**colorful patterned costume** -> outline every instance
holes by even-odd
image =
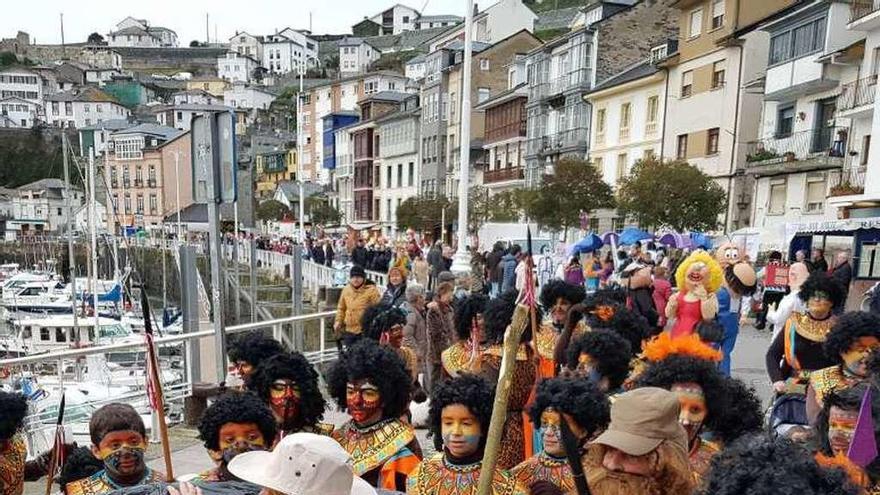
[[[515,479],[525,487],[529,487],[537,481],[547,481],[552,483],[561,489],[563,493],[576,493],[576,487],[574,482],[572,470],[567,460],[563,458],[556,458],[543,451],[538,454],[528,459],[511,470],[511,473]]]
[[[521,463],[525,458],[526,436],[532,437],[532,430],[530,422],[525,422],[523,411],[532,391],[536,379],[537,367],[536,361],[529,346],[524,344],[518,348],[508,401],[507,412],[501,451],[498,458],[498,468],[509,469]],[[487,347],[482,356],[482,375],[494,384],[498,383],[498,375],[501,365],[502,349],[501,345],[492,345]],[[524,424],[528,423],[528,429]]]
[[[17,435],[4,444],[0,444],[3,447],[0,450],[0,495],[19,495],[23,494],[24,482],[25,464],[27,455],[25,442],[21,436]]]
[[[551,321],[545,321],[541,326],[535,336],[534,341],[535,349],[539,359],[539,369],[538,376],[541,378],[551,378],[556,376],[556,362],[554,358],[554,354],[556,345],[562,330],[556,328]],[[578,322],[572,334],[570,342],[573,342],[590,329],[583,320]]]
[[[712,458],[721,450],[717,443],[707,441],[702,439],[698,436],[695,440],[690,452],[689,453],[689,462],[695,482],[699,485],[704,475],[708,472]]]
[[[387,419],[366,428],[358,428],[351,420],[333,432],[332,436],[352,457],[354,473],[374,486],[390,490],[402,490],[404,480],[419,462],[420,451],[413,427],[397,419]]]
[[[472,352],[470,342],[458,341],[442,352],[441,357],[441,361],[444,375],[448,377],[455,377],[463,371],[467,371],[471,358]]]
[[[465,465],[455,465],[447,462],[443,454],[438,453],[421,462],[410,474],[407,480],[407,487],[406,494],[411,495],[473,495],[477,494],[481,462]],[[508,473],[496,468],[492,485],[492,495],[524,495],[529,492]]]
[[[66,491],[67,495],[99,495],[104,494],[127,487],[115,483],[107,474],[105,470],[102,470],[89,477],[66,484]],[[157,471],[147,468],[144,476],[140,482],[127,486],[136,486],[151,483],[165,481],[165,476]]]
[[[844,373],[840,365],[836,365],[811,372],[809,379],[810,386],[814,393],[817,403],[821,406],[824,402],[825,398],[830,392],[853,387],[865,379],[854,376],[849,376]]]

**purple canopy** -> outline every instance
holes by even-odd
[[[601,237],[601,239],[605,245],[619,244],[619,234],[612,231],[604,233]]]
[[[679,249],[692,247],[693,245],[690,238],[687,234],[682,234],[675,232],[671,232],[665,234],[660,237],[659,242],[664,245]]]

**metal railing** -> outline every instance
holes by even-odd
[[[551,98],[571,90],[584,88],[585,89],[589,88],[590,82],[590,68],[581,68],[550,80],[541,82],[533,85],[529,88],[529,100],[545,98]]]
[[[837,102],[837,107],[839,111],[843,111],[867,105],[873,105],[875,97],[877,82],[877,75],[873,75],[845,84],[841,86],[841,93],[838,97]]]
[[[828,197],[862,194],[864,191],[867,165],[859,165],[857,166],[849,166],[841,170],[838,176],[832,177]]]
[[[524,180],[524,169],[521,167],[513,167],[509,168],[504,168],[493,170],[487,170],[484,174],[483,179],[485,183],[492,183],[515,180]]]
[[[747,157],[748,167],[760,167],[768,165],[806,161],[816,161],[825,163],[842,165],[847,148],[847,135],[848,129],[844,127],[823,127],[823,128],[807,130],[747,143]]]
[[[852,23],[868,15],[880,10],[880,6],[871,0],[853,0],[850,5],[850,15],[849,22]]]
[[[570,129],[554,134],[530,139],[527,143],[526,155],[551,154],[575,147],[587,147],[588,131],[586,127],[579,127]]]

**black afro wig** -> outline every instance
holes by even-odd
[[[586,313],[585,317],[590,327],[602,325],[602,321],[596,314],[596,310],[600,307],[612,307],[615,313],[621,308],[625,307],[626,299],[626,292],[621,288],[608,288],[601,289],[587,296],[584,302]]]
[[[231,392],[222,396],[206,409],[198,425],[199,435],[207,449],[215,451],[220,450],[219,440],[221,427],[228,423],[252,423],[256,425],[262,434],[264,442],[267,448],[273,443],[277,432],[276,421],[268,406],[254,394],[241,392]]]
[[[880,339],[880,316],[869,312],[858,311],[841,314],[828,334],[823,348],[827,357],[834,362],[842,363],[842,354],[848,351],[851,345],[858,339],[862,337],[874,337]]]
[[[276,340],[265,335],[260,331],[253,331],[247,333],[241,334],[230,340],[228,352],[228,357],[231,362],[243,361],[249,363],[254,366],[266,359],[277,354],[283,353],[285,350],[281,344]]]
[[[549,311],[556,303],[557,299],[561,298],[571,304],[582,303],[586,296],[585,288],[581,285],[570,284],[562,280],[554,279],[547,282],[543,287],[540,294],[540,303],[545,311]]]
[[[760,401],[753,392],[737,379],[727,377],[720,373],[715,362],[679,355],[673,355],[663,360],[650,363],[636,381],[636,387],[652,386],[669,390],[674,384],[695,383],[702,388],[708,412],[704,424],[705,428],[713,433],[725,444],[731,442],[745,434],[759,431],[763,423]]]
[[[815,293],[824,292],[831,302],[834,308],[840,307],[844,302],[845,293],[840,283],[821,272],[816,271],[812,273],[802,285],[799,292],[798,297],[806,304]]]
[[[442,382],[435,387],[431,395],[428,423],[431,435],[436,449],[442,451],[442,444],[441,421],[443,408],[452,405],[459,404],[465,406],[479,421],[482,433],[481,448],[485,441],[489,428],[494,402],[494,387],[489,381],[475,375],[463,374],[455,378]]]
[[[383,405],[383,419],[400,417],[408,407],[412,384],[412,379],[403,361],[394,350],[386,346],[382,346],[371,340],[363,340],[351,346],[329,370],[327,382],[330,394],[336,402],[340,410],[346,411],[346,384],[359,380],[368,380],[378,387]]]
[[[610,403],[606,396],[590,381],[572,377],[557,377],[547,380],[541,381],[537,387],[535,399],[529,410],[529,414],[534,424],[539,426],[541,414],[548,408],[553,408],[558,412],[570,415],[586,432],[588,438],[592,438],[595,433],[606,428],[610,420]]]
[[[467,341],[471,336],[471,331],[474,319],[479,315],[484,313],[489,299],[484,294],[472,294],[457,302],[454,315],[456,334],[460,341]]]
[[[389,331],[393,326],[406,324],[406,315],[401,309],[388,305],[375,305],[366,309],[362,316],[361,321],[364,336],[378,342],[384,332]]]
[[[651,326],[645,318],[637,313],[624,308],[619,308],[614,314],[610,320],[606,322],[602,321],[596,321],[592,329],[605,329],[613,331],[625,339],[630,344],[630,348],[633,358],[642,351],[642,342],[647,339],[653,336],[654,332]]]
[[[516,303],[518,294],[515,290],[510,290],[496,298],[491,300],[487,303],[483,313],[484,323],[484,341],[489,345],[503,343],[504,333],[511,322],[516,308]],[[523,334],[522,342],[531,341],[531,333],[528,326]]]
[[[582,354],[588,354],[595,362],[595,370],[603,377],[609,380],[609,390],[616,390],[622,385],[629,372],[629,365],[632,355],[629,343],[622,337],[613,331],[600,329],[583,334],[571,344],[568,350],[568,367],[572,370],[578,369],[578,357]]]
[[[800,446],[782,438],[773,440],[766,435],[749,435],[727,446],[713,458],[710,469],[703,481],[703,485],[697,493],[701,495],[855,495],[860,492],[848,483],[846,476],[841,470],[831,470],[820,467],[809,452]]]
[[[89,477],[104,469],[104,465],[102,460],[97,458],[88,447],[75,447],[69,451],[57,481],[66,494],[65,486],[66,484]]]
[[[817,416],[815,425],[818,448],[823,454],[830,457],[834,456],[828,434],[830,411],[833,406],[849,412],[859,412],[865,392],[869,385],[865,384],[859,384],[853,387],[833,391],[825,398],[822,408]],[[880,480],[880,457],[867,466],[866,471],[874,483]],[[880,418],[880,390],[872,388],[872,414],[874,418]],[[874,437],[880,441],[880,421],[874,420]]]
[[[257,394],[261,400],[268,404],[270,396],[270,389],[273,382],[279,379],[290,379],[299,386],[301,394],[299,406],[298,424],[284,426],[289,429],[300,429],[305,426],[314,426],[323,418],[326,402],[318,386],[318,374],[312,366],[300,352],[285,352],[274,356],[262,362],[257,368],[249,384],[249,389]]]
[[[2,415],[0,415],[0,441],[11,439],[21,428],[28,409],[27,400],[23,394],[0,391],[0,411],[2,411]]]

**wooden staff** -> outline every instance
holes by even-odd
[[[145,326],[145,333],[147,337],[147,358],[150,364],[148,382],[152,384],[147,390],[153,411],[157,416],[166,474],[166,481],[170,482],[174,481],[170,444],[168,437],[168,429],[165,416],[164,397],[159,372],[159,361],[152,338],[153,334],[149,304],[145,286],[141,285],[141,297]]]

